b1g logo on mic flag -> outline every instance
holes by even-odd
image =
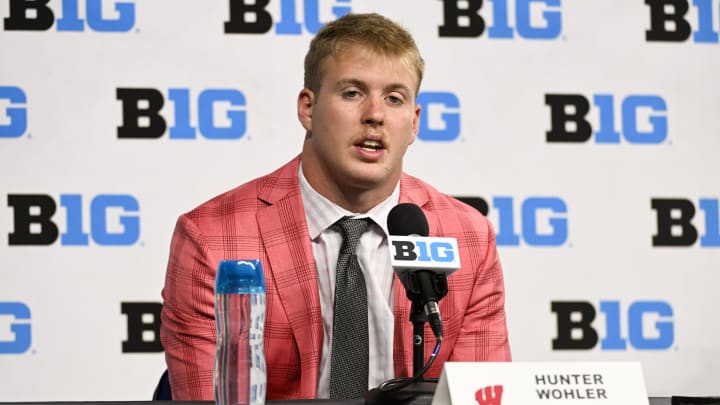
[[[391,263],[394,269],[415,269],[456,270],[460,267],[459,252],[456,238],[409,236],[398,236],[390,235],[389,239],[391,250]]]

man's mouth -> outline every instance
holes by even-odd
[[[380,141],[374,140],[365,140],[363,141],[356,146],[358,146],[362,148],[374,151],[380,150],[384,148],[382,143]]]

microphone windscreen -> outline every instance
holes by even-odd
[[[422,236],[429,236],[429,228],[426,217],[421,208],[414,204],[410,203],[402,203],[392,208],[388,216],[387,222],[388,226],[388,231],[390,235],[403,236],[413,235]]]

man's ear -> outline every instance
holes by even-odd
[[[413,143],[417,137],[419,130],[420,119],[421,113],[421,106],[417,104],[415,104],[414,114],[413,115],[412,136],[410,140],[409,145]]]
[[[307,88],[303,88],[300,92],[298,96],[297,105],[297,110],[298,118],[300,122],[307,132],[310,132],[312,129],[312,118],[313,106],[315,102],[315,95],[313,91]]]

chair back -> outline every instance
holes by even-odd
[[[172,396],[170,383],[169,379],[168,370],[166,369],[163,373],[154,391],[152,400],[156,401],[157,400],[172,400]]]

